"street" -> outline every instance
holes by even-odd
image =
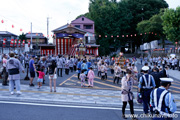
[[[117,107],[105,107],[87,106],[67,105],[62,105],[48,104],[32,103],[14,102],[0,101],[0,108],[4,108],[2,109],[0,109],[0,114],[1,120],[47,120],[121,120],[122,118],[121,108]],[[143,114],[142,109],[137,109],[139,108],[135,109],[135,114],[138,114],[139,117],[138,118],[144,120],[142,119],[146,119],[149,120]],[[128,116],[129,112],[129,108],[127,108],[126,113]],[[180,115],[180,114],[176,114],[176,116]]]

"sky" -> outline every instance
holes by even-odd
[[[71,22],[73,20],[79,15],[83,14],[87,12],[88,12],[89,0],[0,0],[0,21],[3,20],[4,22],[3,24],[0,22],[0,31],[8,31],[18,35],[22,34],[22,32],[27,33],[31,31],[31,21],[32,23],[32,32],[35,33],[43,33],[46,37],[47,35],[47,18],[49,18],[49,33],[50,37],[53,33],[51,31],[61,26]],[[180,0],[164,0],[169,4],[169,8],[174,8],[174,9],[178,6],[180,6]],[[49,42],[53,42],[51,37]],[[14,25],[14,28],[12,28],[12,25]],[[22,29],[22,31],[19,30]]]

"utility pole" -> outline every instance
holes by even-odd
[[[49,35],[49,17],[47,17],[47,43],[48,45]]]
[[[32,21],[31,23],[31,45],[30,43],[31,51],[33,46],[32,41]]]

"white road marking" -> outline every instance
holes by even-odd
[[[50,104],[46,104],[32,103],[18,102],[3,101],[0,101],[0,103],[11,104],[27,105],[40,106],[55,107],[59,107],[74,108],[80,108],[91,109],[95,109],[110,110],[121,110],[121,108],[106,107],[100,107],[86,106],[82,106],[68,105],[60,105]],[[144,112],[143,111],[143,109],[134,109],[134,111]],[[180,113],[180,111],[176,111],[175,113]],[[128,107],[126,110],[130,110]]]

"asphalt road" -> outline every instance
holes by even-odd
[[[121,108],[97,107],[95,106],[83,106],[63,105],[46,104],[26,103],[22,103],[18,102],[20,103],[0,103],[0,120],[122,120],[122,117]],[[142,114],[142,110],[138,109],[135,109],[135,114],[139,116],[137,117],[142,120],[144,119],[151,120]],[[129,110],[126,110],[126,115],[129,115]],[[178,116],[179,114],[175,115]]]

